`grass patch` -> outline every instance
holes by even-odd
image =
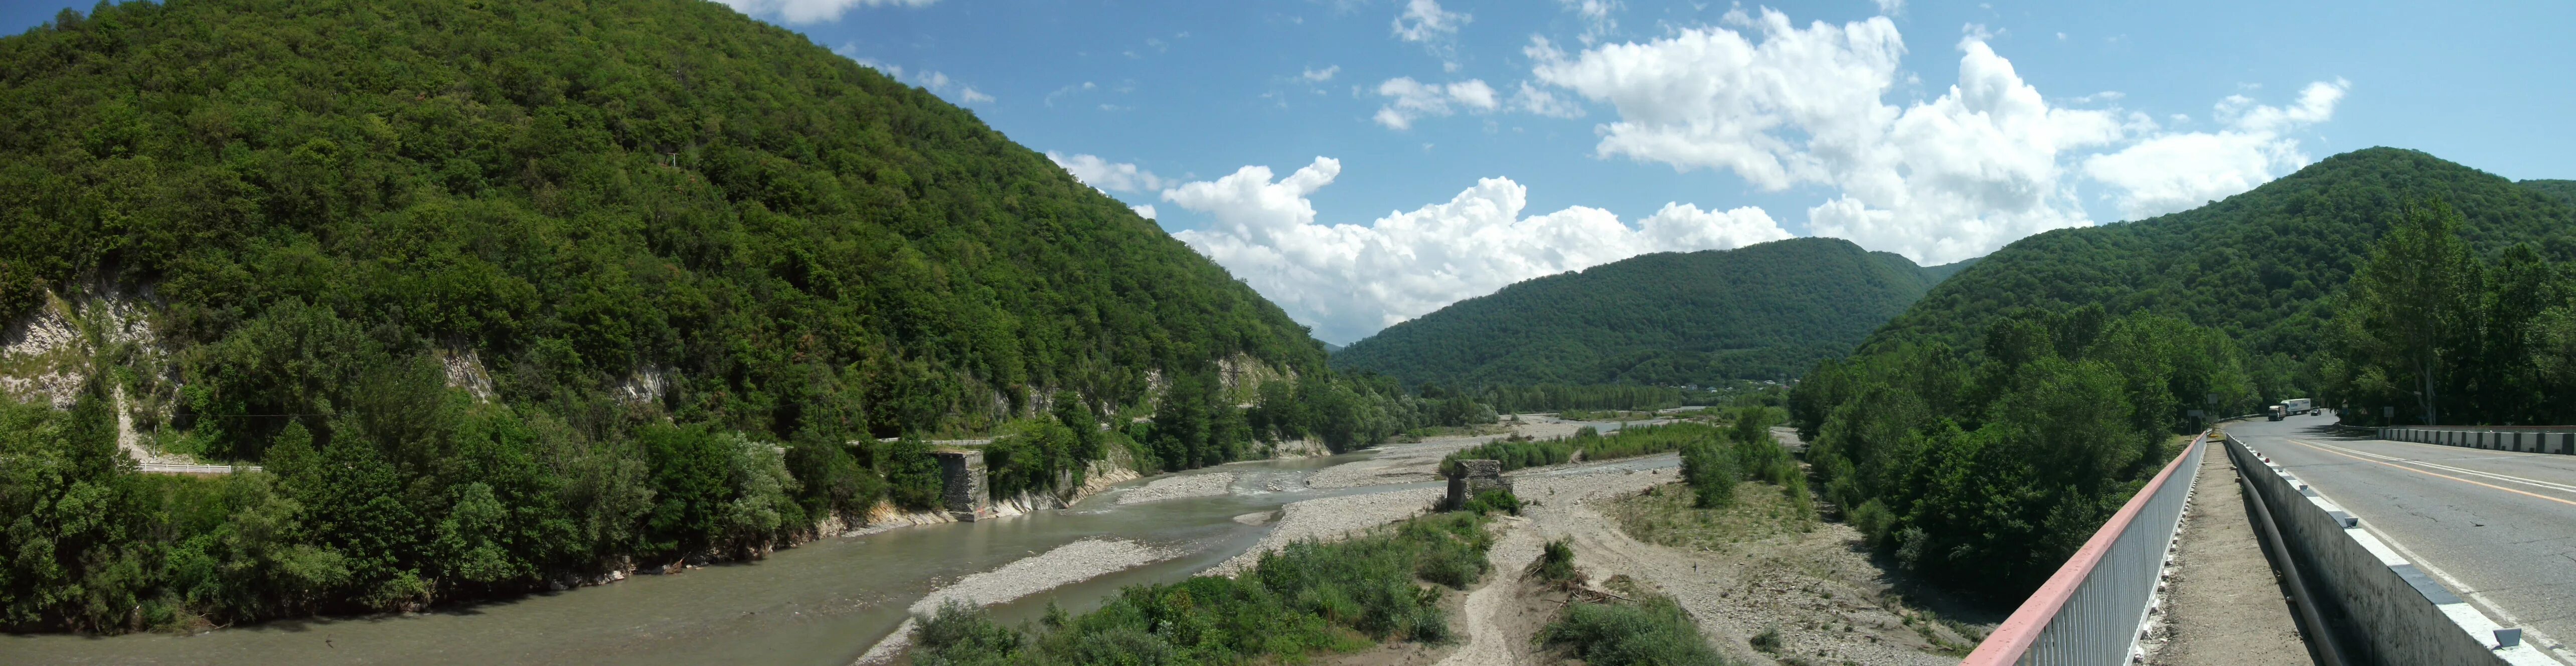
[[[1481,513],[1457,512],[1419,517],[1342,542],[1301,541],[1266,556],[1241,578],[1197,577],[1174,584],[1128,586],[1099,610],[1067,618],[1052,613],[1042,628],[1002,629],[979,609],[947,608],[918,622],[913,661],[924,666],[1096,664],[1227,664],[1300,661],[1310,653],[1354,651],[1391,639],[1435,643],[1452,639],[1437,585],[1460,590],[1491,569],[1485,555],[1491,544]]]
[[[1732,664],[1711,647],[1686,612],[1670,598],[1659,595],[1640,595],[1636,602],[1578,603],[1568,606],[1558,619],[1542,629],[1538,638],[1544,645],[1562,650],[1592,666],[1728,666]]]
[[[1811,531],[1817,523],[1803,497],[1792,499],[1782,489],[1762,482],[1744,481],[1734,489],[1734,501],[1721,508],[1699,509],[1697,494],[1687,484],[1675,483],[1651,487],[1645,492],[1610,503],[1607,513],[1627,534],[1640,541],[1676,547],[1725,552],[1734,545]]]

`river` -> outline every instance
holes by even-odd
[[[760,561],[714,565],[677,575],[643,575],[613,584],[412,614],[284,620],[187,636],[157,634],[93,637],[48,634],[0,636],[0,664],[391,664],[458,663],[493,666],[524,664],[784,664],[846,666],[901,624],[909,606],[947,582],[1086,538],[1117,536],[1187,554],[1102,576],[992,607],[997,619],[1012,627],[1037,618],[1050,599],[1077,613],[1096,606],[1124,585],[1179,581],[1254,546],[1271,527],[1240,523],[1233,518],[1306,499],[1435,486],[1437,482],[1313,490],[1302,479],[1319,469],[1369,459],[1374,451],[1325,457],[1243,462],[1179,474],[1235,473],[1229,494],[1116,505],[1117,492],[1176,474],[1132,482],[1061,509],[984,522],[905,527],[863,536],[824,539],[775,553]]]

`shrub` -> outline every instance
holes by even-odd
[[[1695,443],[1682,449],[1682,475],[1697,495],[1697,506],[1704,508],[1719,508],[1733,504],[1735,487],[1743,476],[1735,456],[1712,443]]]
[[[1647,596],[1634,603],[1593,604],[1582,603],[1569,606],[1560,618],[1542,629],[1539,638],[1545,645],[1564,649],[1593,666],[1726,666],[1728,662],[1709,646],[1688,614],[1668,597]]]
[[[1871,499],[1847,513],[1847,522],[1863,534],[1867,543],[1874,548],[1884,545],[1888,540],[1890,529],[1897,523],[1897,518],[1879,499]]]
[[[1530,566],[1530,574],[1540,580],[1567,586],[1580,586],[1585,578],[1582,572],[1575,566],[1570,537],[1546,542],[1539,557]]]
[[[1781,651],[1783,643],[1781,634],[1777,625],[1765,627],[1763,631],[1750,638],[1748,642],[1753,649],[1762,652],[1776,655]]]
[[[1460,510],[1480,514],[1501,511],[1518,516],[1521,504],[1514,494],[1507,490],[1496,489],[1478,493],[1464,503]]]
[[[1019,653],[1022,646],[1021,635],[992,621],[989,616],[969,604],[952,599],[943,604],[934,615],[918,620],[911,639],[917,647],[913,661],[920,666],[943,666],[999,663]]]

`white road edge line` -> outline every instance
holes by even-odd
[[[2538,652],[2562,663],[2569,663],[2568,648],[2490,600],[2470,586],[2437,567],[2386,533],[2375,528],[2375,520],[2359,520],[2358,526],[2406,559],[2408,563],[2438,579],[2452,591],[2472,602],[2473,606],[2504,627],[2524,629],[2524,644],[2534,646]],[[2344,449],[2307,440],[2281,437],[2285,441],[2331,449]],[[2299,475],[2299,482],[2324,495],[2305,475]],[[2351,512],[2351,507],[2337,503],[2347,513]],[[2376,457],[2386,457],[2357,451],[2351,452]]]
[[[2479,609],[2509,628],[2518,627],[2525,631],[2524,643],[2538,648],[2541,653],[2563,662],[2567,662],[2567,647],[2502,608],[2471,587],[2453,577],[2387,534],[2376,529],[2371,521],[2360,521],[2360,526],[2382,542],[2405,557],[2407,561],[2419,570],[2433,575],[2456,592],[2472,601]]]
[[[2541,481],[2525,478],[2461,468],[2422,461],[2384,455],[2307,440],[2299,440],[2300,442],[2355,455],[2370,457],[2401,464],[2410,464],[2528,485],[2545,489],[2563,492],[2576,493],[2576,486]]]

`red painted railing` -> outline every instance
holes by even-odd
[[[1963,666],[2000,666],[2008,664],[2127,664],[2171,542],[2208,435],[2196,438],[2124,505],[2037,591],[1963,661]]]

